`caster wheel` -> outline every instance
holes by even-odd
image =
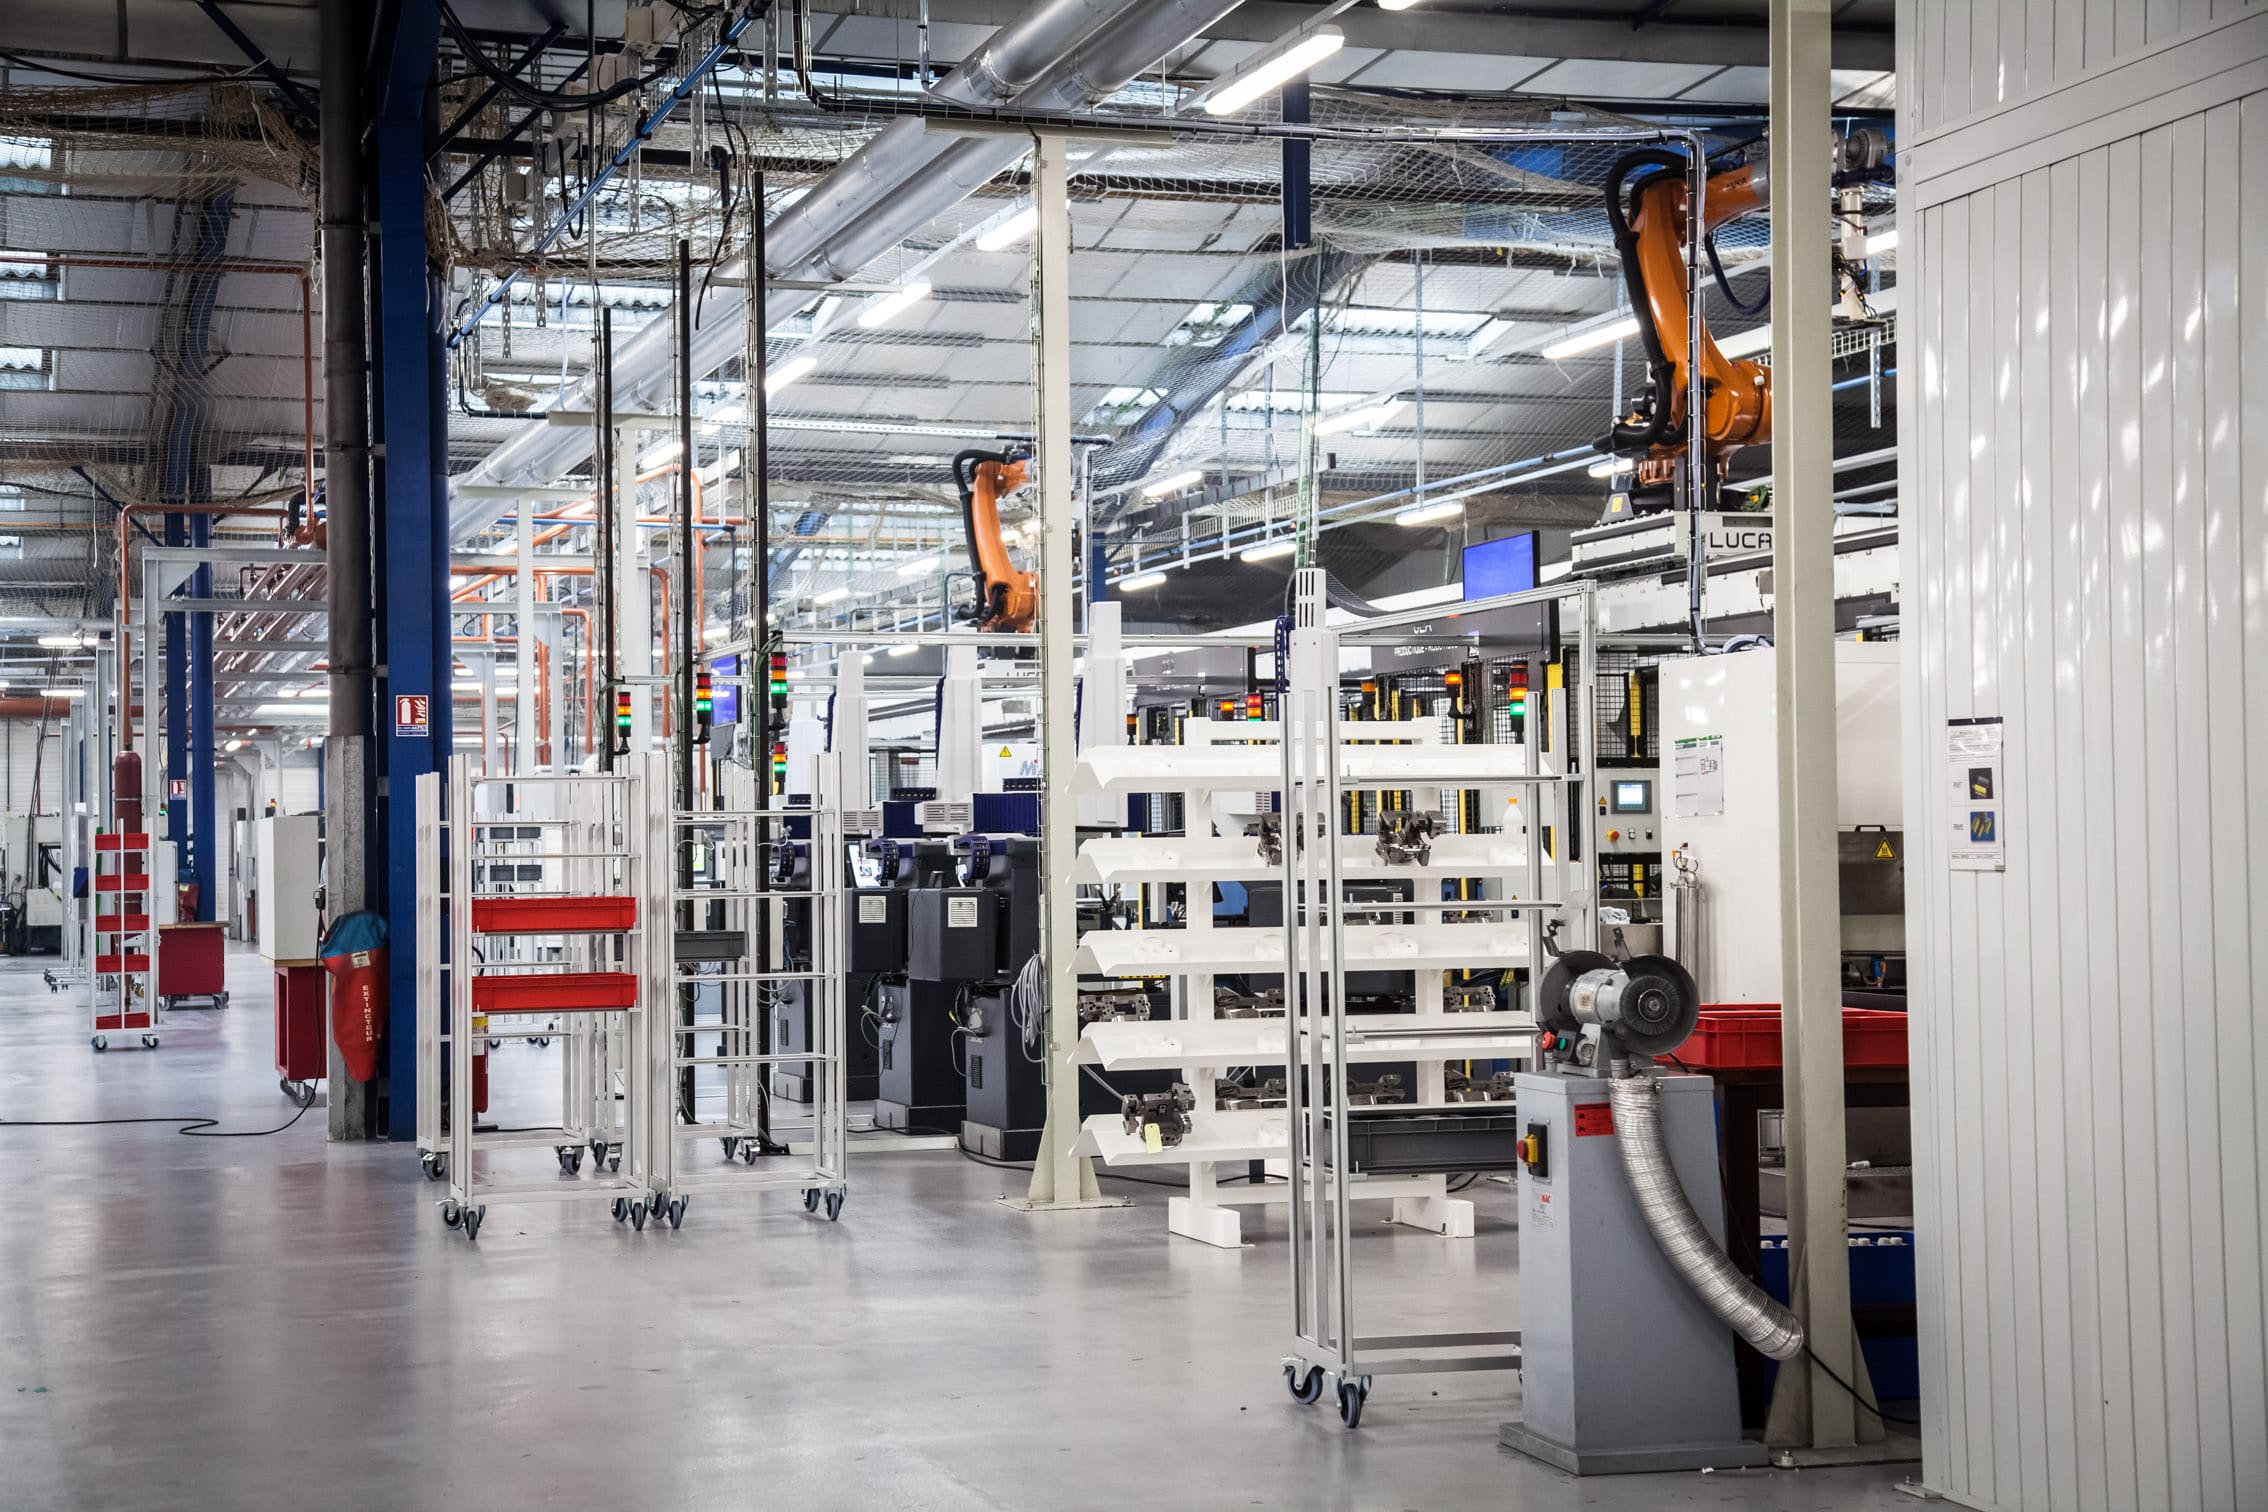
[[[485,1206],[477,1208],[466,1208],[461,1215],[462,1228],[469,1243],[477,1240],[477,1235],[485,1214]]]
[[[220,1008],[225,1009],[229,1006],[231,994],[227,991],[224,991],[218,995],[217,1003]]]
[[[803,1204],[807,1212],[814,1212],[818,1210],[821,1195],[817,1188],[805,1190],[803,1194]]]
[[[628,1214],[628,1204],[626,1200],[618,1197],[611,1203],[611,1211],[614,1221],[620,1223],[626,1221]]]
[[[687,1205],[687,1198],[680,1197],[672,1200],[666,1207],[665,1212],[670,1228],[674,1231],[680,1227]]]
[[[644,1200],[634,1200],[629,1203],[629,1220],[634,1230],[642,1233],[645,1226],[648,1209]]]
[[[562,1172],[571,1175],[580,1173],[584,1151],[578,1146],[560,1146],[555,1149],[555,1154]]]
[[[1337,1396],[1340,1416],[1345,1427],[1351,1430],[1359,1425],[1369,1386],[1361,1381],[1344,1381],[1339,1384]]]
[[[738,1152],[740,1142],[737,1137],[727,1137],[721,1138],[720,1142],[725,1160],[729,1161],[735,1158]]]
[[[760,1153],[759,1149],[754,1141],[743,1141],[740,1150],[740,1158],[743,1164],[751,1167],[756,1164]]]
[[[437,1181],[442,1179],[445,1173],[445,1157],[437,1153],[422,1156],[421,1164],[428,1180]]]
[[[441,1209],[441,1217],[445,1227],[452,1229],[458,1228],[463,1218],[463,1210],[454,1200],[443,1202]]]
[[[621,1158],[619,1154],[609,1156],[608,1163],[608,1168],[610,1172],[619,1172]]]
[[[107,1037],[98,1034],[92,1037],[91,1041],[92,1049],[98,1053],[106,1051],[108,1047]]]
[[[161,1042],[159,1036],[154,1034],[146,1034],[141,1037],[141,1042],[145,1048],[152,1050],[159,1048]]]
[[[608,1157],[608,1146],[604,1141],[594,1140],[589,1144],[594,1166],[603,1165]]]
[[[845,1194],[839,1190],[826,1192],[824,1199],[826,1217],[830,1222],[839,1220]]]
[[[1295,1365],[1287,1364],[1283,1368],[1287,1389],[1294,1400],[1304,1405],[1312,1405],[1321,1398],[1323,1386],[1321,1367],[1310,1367],[1302,1377]]]

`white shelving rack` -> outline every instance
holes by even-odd
[[[1263,807],[1282,779],[1279,721],[1185,720],[1182,746],[1103,747],[1082,755],[1073,781],[1076,795],[1181,792],[1185,797],[1185,836],[1095,837],[1081,847],[1074,878],[1084,885],[1151,890],[1144,918],[1158,917],[1167,884],[1186,885],[1184,928],[1090,932],[1081,939],[1077,968],[1085,975],[1172,978],[1173,1020],[1096,1022],[1083,1030],[1076,1057],[1104,1071],[1171,1069],[1196,1093],[1189,1129],[1178,1143],[1153,1151],[1114,1114],[1085,1119],[1078,1148],[1112,1166],[1186,1166],[1191,1189],[1168,1201],[1169,1232],[1224,1248],[1243,1243],[1241,1208],[1290,1204],[1290,1182],[1223,1182],[1217,1165],[1258,1162],[1273,1174],[1289,1175],[1291,1110],[1216,1107],[1216,1079],[1236,1068],[1288,1065],[1293,1059],[1285,1017],[1222,1019],[1214,1008],[1216,976],[1283,972],[1287,940],[1283,927],[1215,928],[1209,904],[1213,883],[1278,881],[1285,873],[1254,836],[1209,833]],[[1443,1104],[1448,1061],[1529,1057],[1535,1025],[1525,1010],[1450,1014],[1444,1007],[1443,970],[1484,965],[1498,971],[1531,960],[1532,932],[1497,916],[1478,922],[1454,917],[1422,896],[1431,884],[1467,877],[1502,887],[1536,869],[1519,834],[1480,833],[1437,836],[1425,864],[1386,862],[1369,836],[1342,836],[1340,882],[1409,880],[1420,897],[1413,905],[1382,906],[1388,921],[1352,932],[1346,947],[1348,968],[1414,973],[1415,1013],[1355,1015],[1347,1030],[1349,1064],[1417,1063],[1412,1106]],[[1444,745],[1438,720],[1352,721],[1341,727],[1340,759],[1350,783],[1380,788],[1479,787],[1524,780],[1524,757],[1516,748]],[[1444,1175],[1364,1180],[1358,1199],[1392,1202],[1391,1220],[1457,1239],[1473,1233],[1473,1204],[1449,1194]]]
[[[1374,1375],[1518,1368],[1520,1332],[1489,1326],[1432,1333],[1359,1333],[1352,1208],[1373,1186],[1353,1165],[1351,1129],[1368,1119],[1423,1113],[1469,1114],[1505,1104],[1443,1102],[1437,1081],[1429,1081],[1413,1105],[1351,1106],[1347,1070],[1370,1054],[1380,1032],[1401,1035],[1400,1054],[1425,1066],[1487,1032],[1480,1024],[1442,1023],[1421,1005],[1415,1022],[1376,1028],[1346,1009],[1345,975],[1376,954],[1361,938],[1380,927],[1364,921],[1382,908],[1344,902],[1357,838],[1338,835],[1347,792],[1408,784],[1402,760],[1377,761],[1349,749],[1339,705],[1343,642],[1382,644],[1409,629],[1392,617],[1333,629],[1326,624],[1322,573],[1302,568],[1295,581],[1297,612],[1288,647],[1280,742],[1285,928],[1281,933],[1292,1067],[1287,1077],[1294,1338],[1281,1364],[1294,1399],[1314,1403],[1329,1386],[1347,1427],[1358,1424]],[[1587,863],[1546,864],[1541,844],[1524,847],[1522,863],[1494,896],[1390,906],[1392,912],[1486,913],[1498,923],[1457,925],[1474,944],[1496,944],[1506,932],[1523,936],[1519,958],[1541,970],[1549,928],[1568,928],[1572,939],[1589,939],[1597,914],[1595,873]],[[1557,836],[1577,833],[1589,816],[1582,772],[1565,761],[1568,743],[1527,739],[1519,745],[1448,746],[1414,764],[1430,781],[1457,788],[1518,787],[1528,834],[1548,825]],[[1574,582],[1493,601],[1504,606],[1558,599],[1573,612],[1582,668],[1594,666],[1595,612],[1590,583]],[[1417,926],[1429,966],[1448,949],[1443,923]],[[1576,692],[1578,728],[1594,729],[1588,673]],[[1461,964],[1497,967],[1504,959],[1483,953]],[[1297,834],[1333,837],[1330,844],[1294,845]],[[1522,1033],[1534,1034],[1533,1019],[1521,1012]]]
[[[654,1015],[654,1062],[661,1085],[652,1101],[655,1199],[676,1215],[696,1191],[800,1190],[807,1210],[838,1218],[846,1195],[847,1117],[845,1065],[848,870],[841,803],[850,753],[820,754],[814,804],[674,812],[662,847],[654,852],[677,860],[680,846],[707,846],[711,883],[687,888],[672,881],[672,922],[700,935],[736,936],[739,949],[671,950],[667,1010]],[[760,1053],[761,1027],[779,984],[804,982],[810,994],[813,1043],[807,1051]],[[812,1096],[808,1105],[766,1104],[761,1083],[774,1065],[809,1064]],[[800,900],[811,906],[809,969],[772,965],[784,959],[783,906]],[[808,888],[768,887],[765,872],[779,844],[808,847]],[[679,1006],[687,989],[714,988],[713,998],[686,1023]],[[679,1108],[680,1078],[689,1071],[696,1080],[694,1106]],[[715,1140],[722,1160],[695,1160],[687,1153]],[[800,825],[807,833],[792,841],[787,830]]]
[[[653,791],[660,787],[660,813],[669,812],[661,757],[638,754],[616,773],[482,777],[468,755],[451,760],[447,845],[449,969],[446,974],[448,1123],[442,1139],[448,1195],[440,1204],[443,1222],[476,1240],[488,1203],[611,1200],[614,1217],[644,1229],[652,1193],[667,1191],[653,1176],[655,1095],[662,1086],[649,1041],[652,1017],[670,1010],[669,888],[654,823]],[[620,1154],[581,1168],[579,1147],[590,1137],[592,1107],[581,1100],[574,1075],[565,1077],[560,1120],[552,1125],[484,1133],[475,1126],[475,1059],[493,1041],[552,1037],[561,1018],[598,1024],[621,1053],[625,1074],[606,1091],[607,1104],[619,1107]],[[558,1172],[535,1177],[507,1170],[509,1149],[550,1145],[560,1155]],[[681,1202],[664,1209],[673,1226],[683,1217]],[[420,915],[420,928],[438,924],[429,905]]]

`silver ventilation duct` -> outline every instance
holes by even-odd
[[[1711,1311],[1752,1346],[1774,1360],[1788,1361],[1805,1351],[1805,1328],[1795,1315],[1743,1275],[1713,1240],[1689,1202],[1673,1168],[1663,1134],[1658,1083],[1650,1076],[1632,1076],[1610,1079],[1608,1089],[1619,1153],[1641,1214],[1666,1260]]]
[[[895,121],[825,178],[767,229],[767,265],[773,278],[817,281],[845,279],[1017,161],[1027,149],[1013,138],[958,138],[930,131],[911,118]],[[930,95],[952,104],[1058,110],[1085,107],[1114,92],[1234,9],[1240,0],[1043,0],[930,88]],[[589,433],[579,427],[529,426],[518,432],[463,478],[472,483],[550,482],[589,455]],[[615,400],[625,410],[651,401],[673,366],[671,322],[656,319],[617,346]],[[691,342],[695,374],[708,374],[740,353],[745,339],[745,287],[728,283],[711,289]],[[490,501],[459,497],[452,510],[452,538],[465,540],[485,530],[496,514]],[[819,297],[809,290],[776,290],[767,301],[765,325],[778,326]],[[593,384],[586,377],[562,408],[591,405]],[[746,266],[738,259],[723,271],[733,279],[745,278]]]

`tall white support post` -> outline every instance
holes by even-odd
[[[1830,385],[1830,0],[1772,0],[1770,11],[1770,162],[1775,208],[1771,223],[1773,376],[1774,638],[1777,649],[1783,1021],[1791,1302],[1805,1323],[1818,1363],[1781,1369],[1766,1438],[1776,1449],[1830,1451],[1859,1441],[1857,1404],[1825,1372],[1863,1384],[1850,1308],[1837,841],[1836,673],[1832,509],[1834,413]],[[1881,1438],[1881,1422],[1868,1415],[1869,1438]]]
[[[981,689],[976,646],[955,644],[947,647],[937,735],[936,788],[940,802],[967,803],[975,792],[981,768]]]
[[[515,702],[515,774],[530,775],[538,771],[538,733],[536,711],[538,706],[537,651],[540,633],[537,624],[533,529],[534,501],[523,499],[517,504],[516,636],[517,694]]]
[[[1041,760],[1043,776],[1041,869],[1044,906],[1040,948],[1046,983],[1047,1102],[1042,1138],[1024,1206],[1028,1211],[1122,1204],[1101,1198],[1090,1159],[1072,1153],[1079,1132],[1079,1075],[1072,1061],[1078,1039],[1075,884],[1078,814],[1070,783],[1075,760],[1073,566],[1073,481],[1077,463],[1072,446],[1069,295],[1070,232],[1067,137],[1054,133],[1035,133],[1033,181],[1037,216],[1033,311],[1037,381],[1037,467],[1041,497],[1040,592]]]
[[[638,525],[638,464],[639,432],[634,427],[620,427],[616,437],[619,552],[616,573],[616,642],[618,650],[618,673],[632,693],[631,752],[640,753],[652,750],[654,689],[649,681],[653,635],[651,582],[646,573],[644,528]]]
[[[870,766],[868,755],[868,707],[864,684],[864,655],[854,649],[843,650],[836,667],[836,688],[830,726],[830,750],[848,757],[838,806],[845,811],[866,809],[872,800]]]

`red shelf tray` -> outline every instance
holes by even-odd
[[[146,892],[150,890],[150,878],[145,874],[130,873],[99,876],[96,880],[97,892]]]
[[[95,837],[95,847],[98,852],[145,852],[149,846],[149,836],[145,833],[120,832],[100,834]]]
[[[479,977],[471,984],[475,1009],[489,1013],[603,1011],[633,1007],[637,1000],[637,978],[630,973],[537,973]]]
[[[1695,1034],[1676,1052],[1678,1060],[1695,1069],[1770,1069],[1782,1066],[1781,1013],[1779,1005],[1702,1006]],[[1901,1067],[1908,1065],[1906,1013],[1844,1007],[1844,1058],[1847,1066],[1866,1068]]]
[[[96,1014],[93,1027],[99,1031],[114,1031],[124,1029],[145,1029],[153,1027],[149,1013],[144,1010],[127,1013]]]
[[[123,955],[117,954],[97,955],[97,973],[113,974],[122,972],[147,972],[150,967],[150,957],[146,954],[131,953]]]
[[[625,896],[581,896],[536,894],[501,897],[475,898],[472,903],[472,927],[476,933],[570,933],[615,932],[635,927],[637,916],[637,899]]]
[[[150,926],[150,916],[144,913],[106,914],[97,916],[96,927],[98,933],[109,934],[146,932]]]

